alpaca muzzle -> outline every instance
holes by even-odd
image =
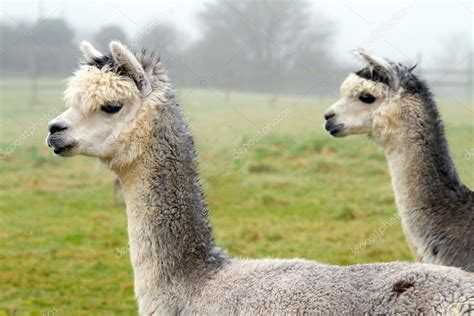
[[[76,145],[76,141],[67,141],[64,137],[64,136],[59,133],[55,133],[53,134],[49,134],[46,139],[46,142],[47,146],[53,149],[53,153],[59,156],[63,156],[69,151]]]
[[[332,136],[337,137],[338,137],[340,133],[344,130],[344,124],[342,123],[336,124],[329,120],[327,120],[324,125],[324,127]]]

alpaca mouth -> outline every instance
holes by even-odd
[[[53,150],[54,154],[62,156],[73,147],[74,147],[74,144],[70,144],[62,147],[55,147]]]
[[[49,147],[53,149],[53,153],[59,156],[64,156],[69,150],[73,148],[76,144],[75,142],[70,142],[66,143],[62,138],[58,137],[54,134],[51,134],[47,137],[46,142],[48,146]]]
[[[336,137],[341,136],[340,134],[344,129],[344,124],[340,123],[341,124],[335,124],[328,121],[326,121],[324,127],[332,136]]]

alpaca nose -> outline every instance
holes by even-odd
[[[334,111],[329,111],[324,114],[324,119],[327,120],[328,120],[336,115]]]
[[[48,129],[51,134],[65,130],[68,128],[66,124],[58,122],[59,123],[51,123],[48,125]]]

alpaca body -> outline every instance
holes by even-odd
[[[429,263],[460,267],[474,273],[474,193],[461,183],[450,156],[441,119],[434,101],[426,84],[413,75],[408,68],[374,57],[363,52],[361,57],[370,65],[355,74],[351,74],[341,86],[342,99],[331,107],[325,114],[327,120],[326,127],[334,136],[344,136],[352,134],[366,134],[383,148],[388,161],[397,208],[399,212],[407,242],[418,260]]]
[[[80,154],[98,157],[117,174],[122,185],[127,211],[130,254],[134,275],[134,287],[140,315],[205,314],[209,315],[300,314],[395,313],[459,313],[473,309],[474,301],[474,276],[459,269],[419,264],[407,264],[399,263],[338,267],[301,260],[230,260],[214,243],[208,221],[207,208],[199,181],[194,144],[172,88],[157,61],[150,63],[143,54],[136,57],[120,44],[112,42],[111,47],[112,57],[102,56],[88,44],[82,48],[91,65],[83,67],[70,82],[66,95],[68,103],[79,102],[50,123],[50,135],[47,141],[57,155],[68,156]],[[87,103],[91,99],[106,103],[97,105],[96,101]],[[99,139],[103,139],[102,143],[94,145]],[[105,67],[104,63],[117,63]],[[89,91],[91,82],[96,85]]]
[[[156,296],[151,296],[153,292],[149,292],[146,300],[138,298],[139,305],[145,301],[151,303],[141,305],[140,315],[182,314],[219,315],[260,315],[317,314],[321,315],[370,314],[412,314],[439,315],[458,314],[472,310],[474,302],[474,283],[460,271],[453,274],[452,269],[439,266],[398,263],[360,265],[345,267],[329,266],[299,259],[287,260],[232,260],[204,278],[186,281],[163,293],[157,288]]]

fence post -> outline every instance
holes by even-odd
[[[466,91],[466,95],[467,99],[470,104],[471,108],[473,106],[472,101],[473,93],[472,91],[474,87],[473,86],[473,64],[474,52],[471,51],[469,55],[468,54],[469,59],[468,62],[467,73],[466,71],[468,78],[467,77]]]

